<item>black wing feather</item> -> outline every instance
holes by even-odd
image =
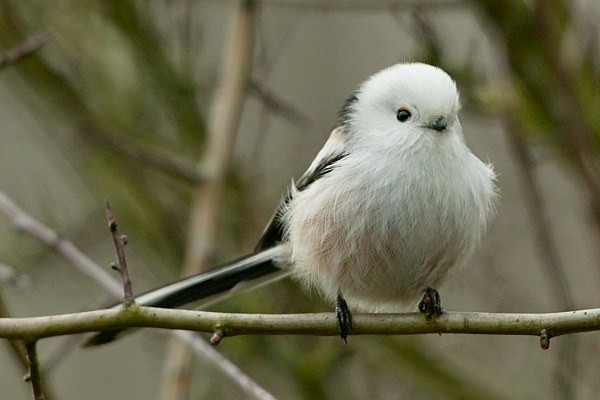
[[[255,251],[262,250],[276,245],[283,240],[284,230],[280,219],[292,198],[292,192],[291,189],[280,202],[278,207],[267,226],[255,248]],[[295,185],[296,191],[302,191],[306,189],[316,181],[334,170],[337,166],[338,162],[348,156],[348,152],[332,153],[327,157],[323,158],[316,168],[305,174],[301,177]]]

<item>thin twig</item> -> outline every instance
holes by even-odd
[[[85,312],[38,317],[0,319],[0,338],[14,338],[32,340],[64,335],[115,329],[141,327],[186,330],[210,333],[218,331],[227,337],[243,335],[299,335],[338,336],[335,313],[279,314],[244,314],[156,308],[135,305],[129,308],[115,308]],[[545,329],[546,339],[563,335],[583,332],[600,331],[600,308],[552,313],[489,313],[448,311],[436,318],[428,319],[421,313],[384,314],[354,314],[352,335],[375,335],[458,334],[521,335],[540,336]]]
[[[107,273],[104,268],[89,258],[71,242],[61,237],[57,233],[27,214],[21,209],[9,198],[0,191],[0,212],[5,214],[12,223],[21,231],[43,242],[68,262],[77,267],[102,286],[116,299],[122,298],[123,290],[119,281]],[[68,338],[58,351],[45,361],[46,365],[55,365],[58,359],[66,354],[66,350],[76,348],[77,339]],[[10,341],[16,356],[22,355],[23,366],[27,361],[24,357],[24,350],[19,352],[17,343]],[[227,375],[227,363],[216,363],[216,367],[222,368]],[[208,353],[195,351],[201,357],[212,357]],[[46,399],[53,398],[46,387]],[[5,318],[10,316],[6,313],[2,314],[0,308],[0,317]],[[236,382],[241,386],[244,382]]]
[[[199,336],[191,332],[181,331],[174,331],[173,334],[195,352],[214,364],[219,366],[221,370],[225,374],[243,390],[248,394],[259,400],[273,400],[276,398],[246,374],[236,365],[217,351],[207,343]]]
[[[14,339],[9,339],[8,342],[12,353],[17,361],[23,366],[27,367],[28,363],[24,347],[22,341]],[[0,318],[8,318],[10,317],[3,297],[0,293]]]
[[[49,247],[68,262],[73,265],[101,286],[108,292],[118,298],[122,295],[122,290],[118,281],[113,278],[104,268],[95,262],[80,250],[70,241],[62,237],[56,232],[29,215],[20,208],[4,193],[0,191],[0,213],[4,214],[15,227],[16,229],[29,235],[37,239]]]
[[[134,140],[129,139],[124,135],[118,135],[110,133],[108,131],[94,128],[87,131],[95,144],[106,147],[123,155],[134,161],[140,162],[172,176],[179,177],[196,184],[201,184],[207,179],[199,166],[188,160],[164,149],[158,148],[153,148],[142,144]]]
[[[125,246],[127,243],[127,237],[119,234],[117,222],[108,202],[106,202],[106,210],[109,227],[117,256],[117,263],[113,265],[113,269],[116,269],[120,274],[123,286],[123,303],[125,307],[131,306],[135,301],[132,288],[132,284],[127,265],[125,254]]]
[[[50,35],[46,33],[40,33],[33,36],[26,40],[16,47],[0,55],[0,70],[3,68],[14,64],[18,61],[31,55],[43,46],[48,43],[50,39]]]
[[[34,399],[37,400],[45,400],[45,396],[42,388],[41,379],[41,375],[37,356],[36,341],[27,341],[25,345],[29,366],[29,371],[25,379],[31,382],[33,391]]]
[[[267,109],[276,114],[280,115],[292,123],[302,126],[307,126],[312,124],[310,118],[291,104],[280,98],[275,94],[270,91],[261,83],[253,79],[250,83],[250,93],[256,96],[256,97],[263,105]]]

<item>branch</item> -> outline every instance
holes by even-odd
[[[36,238],[48,246],[67,261],[81,270],[95,281],[99,283],[116,298],[122,298],[123,290],[120,283],[105,271],[103,267],[97,264],[87,256],[71,242],[63,238],[56,232],[27,214],[21,209],[4,193],[0,192],[0,213],[5,214],[18,230]],[[227,364],[231,361],[226,360],[215,364],[234,379],[238,385],[248,392],[253,393],[257,399],[270,399],[269,395],[255,395],[264,390],[243,373],[233,374]],[[200,357],[213,359],[218,356],[216,351],[210,348],[199,351],[197,342],[184,340]],[[0,264],[0,279],[10,279],[10,270]],[[73,349],[76,345],[70,340],[63,344],[62,348],[58,352],[61,356],[65,354],[65,349]],[[55,355],[46,361],[46,365],[55,364],[60,355]],[[0,302],[0,321],[7,321],[8,314],[1,312],[2,308]],[[17,355],[21,354],[17,348],[17,342],[9,341]],[[46,399],[53,398],[45,389]],[[24,364],[28,361],[22,356],[21,360]]]
[[[191,349],[220,368],[222,372],[234,382],[243,390],[254,398],[261,400],[275,400],[274,396],[259,385],[236,365],[213,348],[204,340],[199,336],[191,332],[181,331],[175,331],[173,334],[180,340],[186,344],[188,349]]]
[[[272,112],[281,116],[291,122],[305,127],[310,125],[314,125],[309,117],[291,104],[280,98],[275,94],[268,90],[261,82],[254,80],[250,81],[250,93],[254,95],[262,103],[264,107]]]
[[[36,345],[36,341],[27,341],[25,345],[28,360],[29,364],[29,371],[25,378],[26,381],[30,381],[32,385],[34,400],[45,400],[45,396],[42,387],[41,381],[41,377],[37,355]]]
[[[37,239],[49,247],[62,257],[100,285],[108,292],[118,298],[122,296],[122,290],[119,283],[102,267],[77,248],[72,242],[62,237],[57,233],[39,221],[30,216],[15,204],[7,195],[0,191],[0,213],[4,214],[12,223],[16,229],[29,235]]]
[[[248,314],[166,309],[134,305],[128,308],[110,309],[78,313],[38,317],[0,319],[0,338],[11,338],[33,340],[57,336],[114,329],[141,327],[186,330],[210,333],[218,332],[224,336],[253,335],[298,335],[339,336],[334,313],[280,314]],[[542,336],[546,342],[550,338],[568,334],[593,331],[600,331],[600,308],[552,313],[508,313],[446,312],[437,318],[427,319],[420,313],[383,314],[354,314],[352,335],[408,335],[438,333],[453,334],[517,335]]]
[[[106,210],[109,227],[117,256],[117,263],[112,263],[112,268],[118,271],[121,277],[123,288],[123,303],[125,307],[129,307],[135,303],[131,281],[127,265],[124,248],[127,243],[127,236],[123,235],[119,235],[117,222],[108,202],[106,202]]]
[[[207,269],[215,247],[219,213],[224,201],[227,178],[234,151],[237,132],[240,124],[251,75],[256,35],[255,30],[257,15],[258,1],[252,0],[239,1],[224,50],[224,55],[207,125],[208,142],[201,163],[206,176],[206,182],[202,185],[196,185],[190,208],[189,227],[184,263],[182,273],[187,276]],[[183,349],[179,340],[170,343],[167,354],[159,398],[163,400],[172,400],[190,397],[189,393],[191,386],[190,373],[192,360],[188,349]]]
[[[40,33],[26,40],[16,47],[0,55],[0,70],[6,67],[14,64],[18,61],[32,54],[48,42],[50,38],[48,34],[44,33]]]
[[[505,113],[506,134],[514,152],[515,158],[524,182],[523,191],[535,234],[540,257],[555,298],[559,301],[559,306],[563,309],[570,309],[574,308],[571,291],[569,289],[567,275],[560,261],[558,249],[552,237],[552,226],[545,212],[544,200],[540,183],[535,177],[534,172],[535,162],[525,140],[515,127],[516,123],[511,113]],[[561,399],[573,399],[572,377],[577,375],[578,363],[576,357],[578,345],[574,337],[570,339],[559,351],[555,375],[557,386],[562,393]]]
[[[86,129],[91,141],[96,145],[100,145],[125,156],[133,161],[142,163],[172,176],[185,179],[186,181],[200,185],[206,180],[204,173],[196,164],[163,148],[150,146],[128,138],[127,135],[118,135],[97,127]]]

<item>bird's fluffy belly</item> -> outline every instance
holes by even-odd
[[[298,193],[289,216],[291,228],[287,235],[293,250],[294,274],[309,287],[318,288],[328,299],[333,299],[339,289],[353,308],[371,311],[394,309],[415,300],[426,286],[435,286],[452,266],[453,266],[471,250],[460,244],[472,242],[464,236],[470,231],[461,225],[469,221],[457,221],[453,216],[458,214],[447,208],[442,209],[433,202],[416,202],[410,198],[413,208],[409,213],[408,208],[400,199],[370,197],[371,203],[359,204],[351,203],[366,196],[357,196],[350,191],[331,197],[327,197],[327,190]],[[420,204],[419,209],[413,209],[415,204]],[[393,217],[383,213],[394,213]]]

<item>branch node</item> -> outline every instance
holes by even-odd
[[[118,272],[119,271],[119,267],[118,266],[115,262],[111,262],[110,264],[110,268],[113,270]]]
[[[120,238],[122,245],[125,246],[128,244],[128,236],[126,235],[121,235]]]
[[[549,348],[550,344],[550,340],[552,336],[546,329],[542,329],[540,333],[540,343],[541,347],[543,350],[547,350]]]
[[[106,201],[106,210],[109,228],[110,230],[117,256],[117,262],[111,264],[111,268],[119,272],[123,286],[123,302],[126,307],[131,306],[135,301],[133,293],[132,284],[127,265],[124,248],[128,240],[126,235],[120,235],[118,231],[118,225],[116,219],[108,201]]]
[[[218,345],[225,336],[225,334],[222,330],[218,330],[214,332],[210,340],[211,345],[215,346]]]

